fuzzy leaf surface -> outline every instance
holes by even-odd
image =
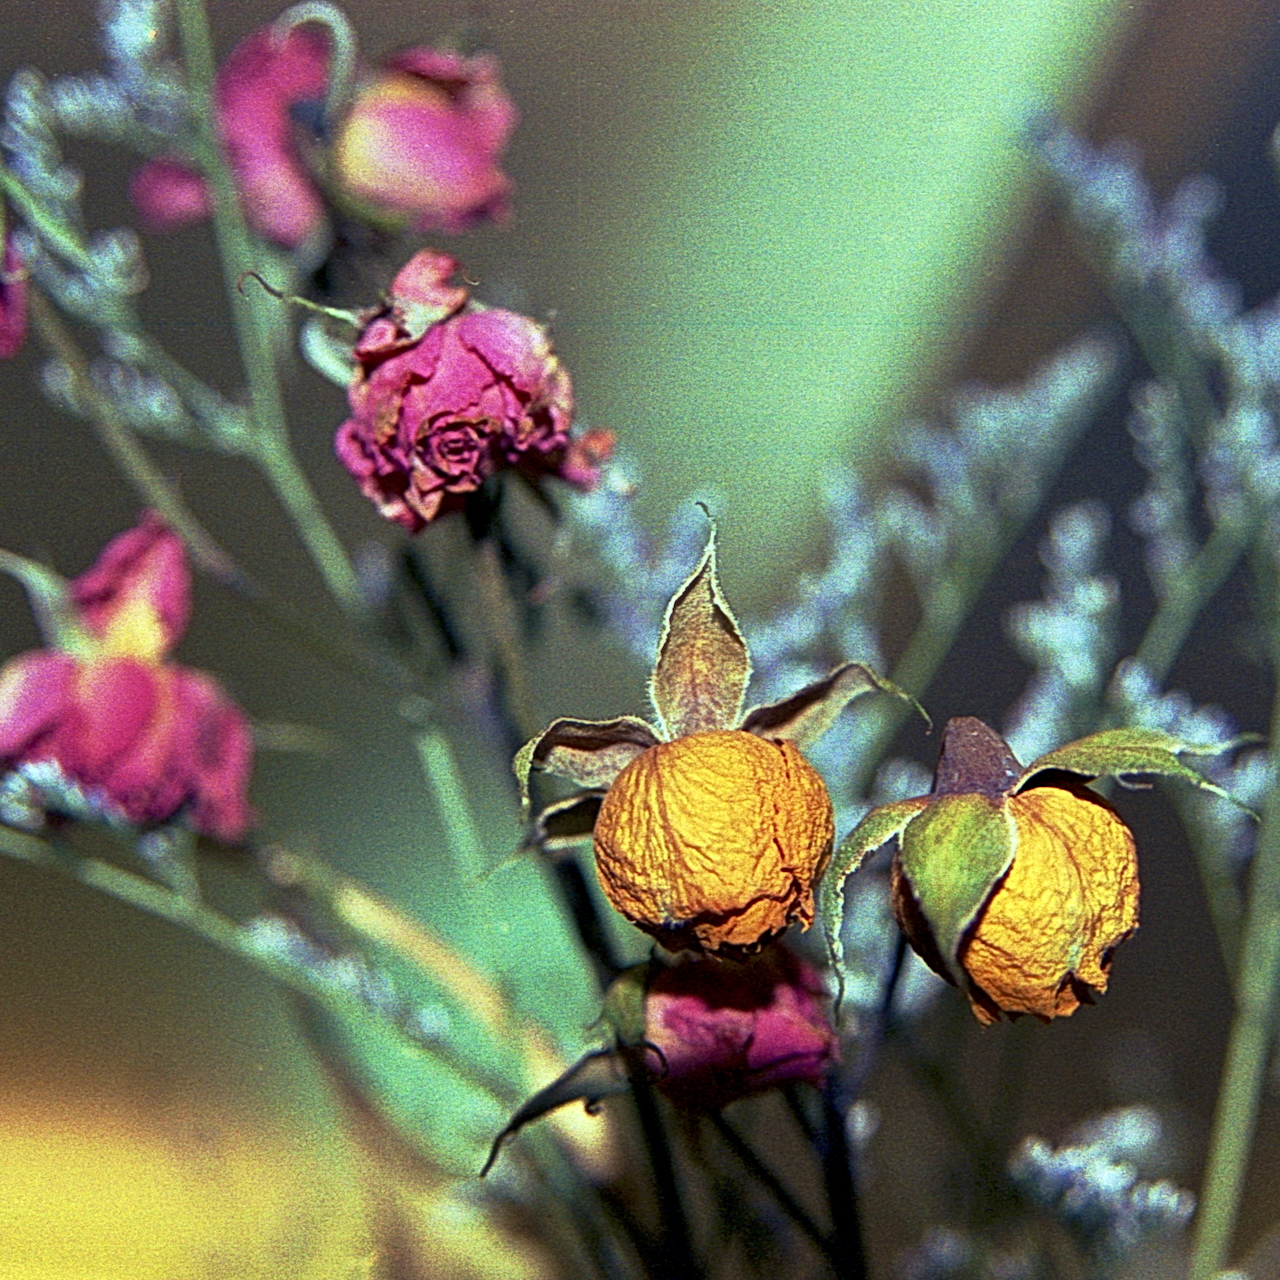
[[[520,789],[522,805],[528,805],[528,777],[535,768],[567,778],[585,789],[604,789],[611,785],[623,768],[644,751],[658,744],[659,738],[650,724],[636,717],[624,716],[609,721],[555,720],[548,728],[525,744],[515,756],[513,766]]]
[[[840,933],[844,912],[844,884],[849,875],[856,871],[867,855],[898,835],[930,802],[930,797],[918,797],[877,807],[870,810],[838,847],[824,877],[820,913],[829,948],[838,969],[844,957]]]
[[[1178,759],[1180,753],[1215,754],[1227,749],[1231,744],[1216,746],[1196,745],[1160,731],[1141,728],[1117,728],[1096,733],[1047,753],[1028,766],[1019,780],[1016,789],[1020,791],[1041,771],[1056,769],[1090,778],[1111,777],[1121,779],[1127,776],[1148,774],[1178,778],[1236,803],[1227,792]]]
[[[947,965],[954,965],[962,937],[1014,859],[1017,830],[1003,803],[976,794],[936,796],[925,811],[902,833],[899,862]]]
[[[862,664],[845,663],[783,700],[753,708],[742,720],[742,729],[765,738],[794,741],[801,748],[814,742],[830,729],[838,716],[851,701],[865,693],[886,692],[909,702],[924,714],[916,700],[888,680]]]
[[[735,619],[721,591],[716,570],[715,537],[713,532],[699,566],[669,602],[650,688],[651,697],[668,738],[737,727],[750,674],[750,657]]]

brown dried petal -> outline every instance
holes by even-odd
[[[653,727],[639,718],[625,716],[604,722],[558,719],[539,735],[525,744],[516,755],[513,764],[520,788],[522,803],[528,804],[528,776],[533,769],[541,769],[569,779],[585,789],[603,789],[611,784],[623,768],[643,752],[658,743],[659,739]]]
[[[737,727],[750,671],[749,654],[734,617],[721,592],[716,571],[714,530],[698,567],[669,603],[650,689],[652,699],[668,738]]]

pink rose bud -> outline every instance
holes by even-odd
[[[0,360],[14,357],[24,344],[27,325],[27,276],[25,266],[17,252],[11,235],[6,235],[2,262],[0,262]]]
[[[341,125],[333,153],[336,182],[342,196],[377,220],[419,231],[459,232],[481,220],[506,218],[512,184],[497,165],[518,118],[517,110],[500,86],[496,61],[488,57],[467,58],[417,47],[390,58],[382,70],[359,89],[353,107]]]
[[[90,806],[112,819],[143,826],[182,816],[191,828],[224,841],[240,840],[253,822],[247,798],[253,741],[246,718],[210,677],[163,660],[185,628],[189,609],[189,576],[181,542],[151,513],[136,528],[114,539],[89,571],[71,583],[68,594],[86,638],[71,652],[37,650],[18,655],[0,668],[0,768],[19,771],[45,790],[73,787]]]
[[[687,954],[651,979],[645,999],[645,1039],[652,1048],[647,1055],[657,1086],[681,1105],[715,1110],[731,1101],[797,1079],[820,1085],[839,1057],[838,1039],[828,1016],[824,986],[818,971],[778,944],[740,961]]]
[[[382,513],[415,533],[427,522],[464,505],[465,497],[500,469],[513,468],[531,477],[554,475],[584,489],[598,481],[598,463],[607,458],[613,439],[605,432],[588,433],[576,442],[569,437],[573,407],[571,380],[552,350],[546,330],[532,320],[504,309],[469,309],[466,290],[446,284],[458,264],[446,255],[425,251],[414,256],[392,283],[389,305],[369,318],[354,349],[358,368],[348,393],[352,416],[339,428],[335,444],[337,455]]]
[[[293,28],[282,35],[270,27],[258,30],[237,45],[217,74],[215,97],[220,134],[248,222],[256,233],[287,248],[295,248],[321,229],[325,218],[325,190],[355,215],[381,225],[459,231],[481,220],[506,216],[511,183],[496,167],[516,119],[516,110],[500,86],[496,61],[485,57],[467,59],[426,49],[411,49],[358,76],[354,100],[343,118],[328,123],[328,140],[310,119],[319,120],[328,82],[328,37],[310,28]],[[206,181],[179,159],[163,156],[139,168],[130,182],[130,195],[149,230],[166,231],[208,217],[213,204]]]

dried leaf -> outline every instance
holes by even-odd
[[[593,1110],[604,1097],[625,1092],[630,1088],[626,1065],[621,1053],[615,1048],[588,1053],[551,1084],[538,1091],[521,1106],[494,1140],[488,1157],[478,1176],[485,1177],[494,1164],[503,1145],[524,1126],[558,1108],[574,1101],[583,1100],[589,1112]]]
[[[977,794],[934,796],[924,811],[904,828],[900,843],[900,864],[920,909],[949,968],[954,966],[962,937],[1014,860],[1016,830],[1004,803]]]
[[[537,849],[553,854],[590,840],[604,794],[601,790],[583,792],[545,806],[534,818],[524,847]]]
[[[846,663],[781,701],[756,707],[746,714],[740,727],[764,738],[791,740],[803,747],[815,741],[829,730],[842,710],[854,699],[865,693],[881,691],[892,694],[912,704],[927,721],[928,717],[915,699],[890,681],[862,664]]]
[[[564,777],[587,789],[606,789],[628,763],[660,741],[653,727],[637,717],[624,716],[608,721],[589,721],[560,718],[521,748],[513,762],[523,806],[528,806],[528,777],[535,768]]]
[[[737,727],[750,671],[750,657],[734,617],[721,592],[716,571],[714,528],[698,567],[669,603],[650,688],[652,700],[669,739],[696,733]]]
[[[844,911],[844,884],[849,875],[856,871],[866,856],[900,833],[915,816],[930,803],[930,797],[919,797],[877,807],[870,810],[838,847],[824,880],[820,912],[829,948],[838,971],[844,956],[840,935]]]

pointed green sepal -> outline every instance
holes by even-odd
[[[918,797],[876,807],[869,811],[838,847],[824,876],[821,893],[820,916],[834,965],[839,975],[843,959],[843,950],[840,934],[844,912],[844,884],[850,874],[857,870],[866,856],[896,836],[930,803],[930,797]]]
[[[610,985],[605,995],[602,1017],[622,1045],[635,1047],[644,1043],[646,1027],[645,998],[651,970],[650,962],[646,962],[624,970]]]
[[[900,866],[948,967],[954,966],[963,935],[978,915],[997,883],[1013,863],[1017,836],[1015,825],[1003,802],[976,794],[935,796],[926,810],[901,835]]]
[[[846,662],[821,678],[781,701],[753,708],[743,718],[740,728],[764,738],[794,741],[800,748],[811,744],[830,729],[838,716],[851,701],[866,693],[885,692],[908,702],[929,724],[931,720],[916,699],[889,680],[862,664]]]
[[[1120,780],[1137,775],[1153,775],[1178,778],[1230,801],[1251,812],[1227,792],[1178,759],[1179,754],[1215,755],[1230,749],[1236,743],[1228,742],[1212,745],[1195,744],[1157,730],[1130,727],[1106,730],[1065,745],[1039,758],[1026,768],[1015,786],[1020,791],[1040,772],[1056,769],[1090,778],[1112,777]]]

